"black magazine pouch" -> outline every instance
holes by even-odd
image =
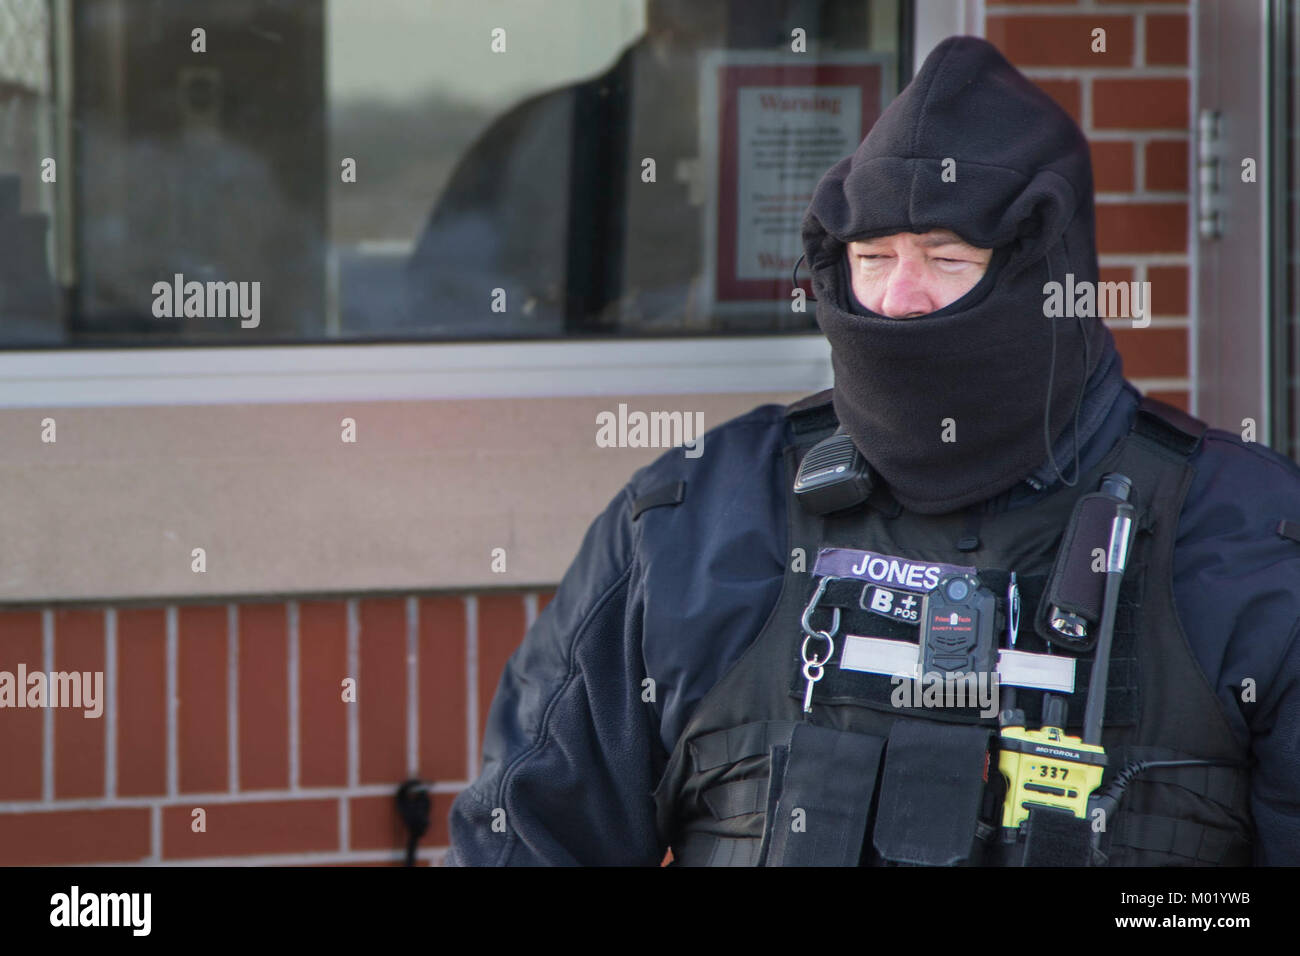
[[[858,866],[885,740],[881,737],[836,730],[802,722],[795,725],[789,746],[773,746],[765,832],[759,854],[759,866]]]
[[[893,724],[887,745],[873,837],[874,848],[882,859],[879,865],[953,866],[979,864],[980,818],[989,771],[991,731],[987,728],[918,720],[898,720]]]

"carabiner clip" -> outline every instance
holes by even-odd
[[[818,587],[802,615],[801,624],[805,633],[810,636],[824,636],[829,638],[838,632],[841,619],[841,610],[838,606],[833,608],[833,620],[829,631],[816,630],[812,626],[810,619],[819,602],[832,578],[830,575],[822,577]]]

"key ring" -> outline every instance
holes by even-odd
[[[824,669],[824,665],[834,656],[835,644],[831,635],[825,630],[812,633],[805,637],[801,647],[801,657],[804,663],[804,676],[812,681],[820,678],[813,678],[808,672],[808,668],[813,667],[817,668],[819,672]],[[808,641],[815,637],[825,639],[829,645],[825,659],[818,654],[814,655],[810,658],[808,654]]]

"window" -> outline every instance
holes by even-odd
[[[47,337],[58,306],[56,286],[50,264],[53,258],[51,223],[54,217],[55,190],[43,187],[42,178],[57,177],[58,170],[44,162],[52,153],[52,73],[48,53],[50,31],[49,8],[44,0],[0,0],[0,320],[4,344],[24,343]]]
[[[0,305],[0,347],[170,346],[740,335],[816,332],[813,309],[791,309],[791,272],[800,252],[798,223],[815,183],[834,160],[850,153],[910,72],[907,4],[892,0],[445,0],[298,0],[291,2],[80,0],[76,3],[0,0],[24,32],[5,31],[1,55],[17,50],[12,82],[0,64],[0,95],[20,129],[21,146],[0,150],[0,215],[17,213],[32,225],[5,235],[15,246]],[[58,179],[43,182],[41,160],[54,159]]]

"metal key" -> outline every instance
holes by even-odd
[[[810,660],[805,662],[802,671],[807,683],[804,699],[803,711],[807,713],[811,712],[812,697],[815,683],[821,679],[824,673],[824,668],[819,657],[815,656]]]
[[[812,697],[815,683],[824,677],[825,664],[834,656],[834,641],[829,631],[817,631],[807,634],[801,646],[801,657],[803,661],[802,673],[807,681],[803,710],[805,714],[811,712]],[[818,654],[809,655],[808,651],[809,641],[815,637],[826,641],[828,645],[824,659]]]

